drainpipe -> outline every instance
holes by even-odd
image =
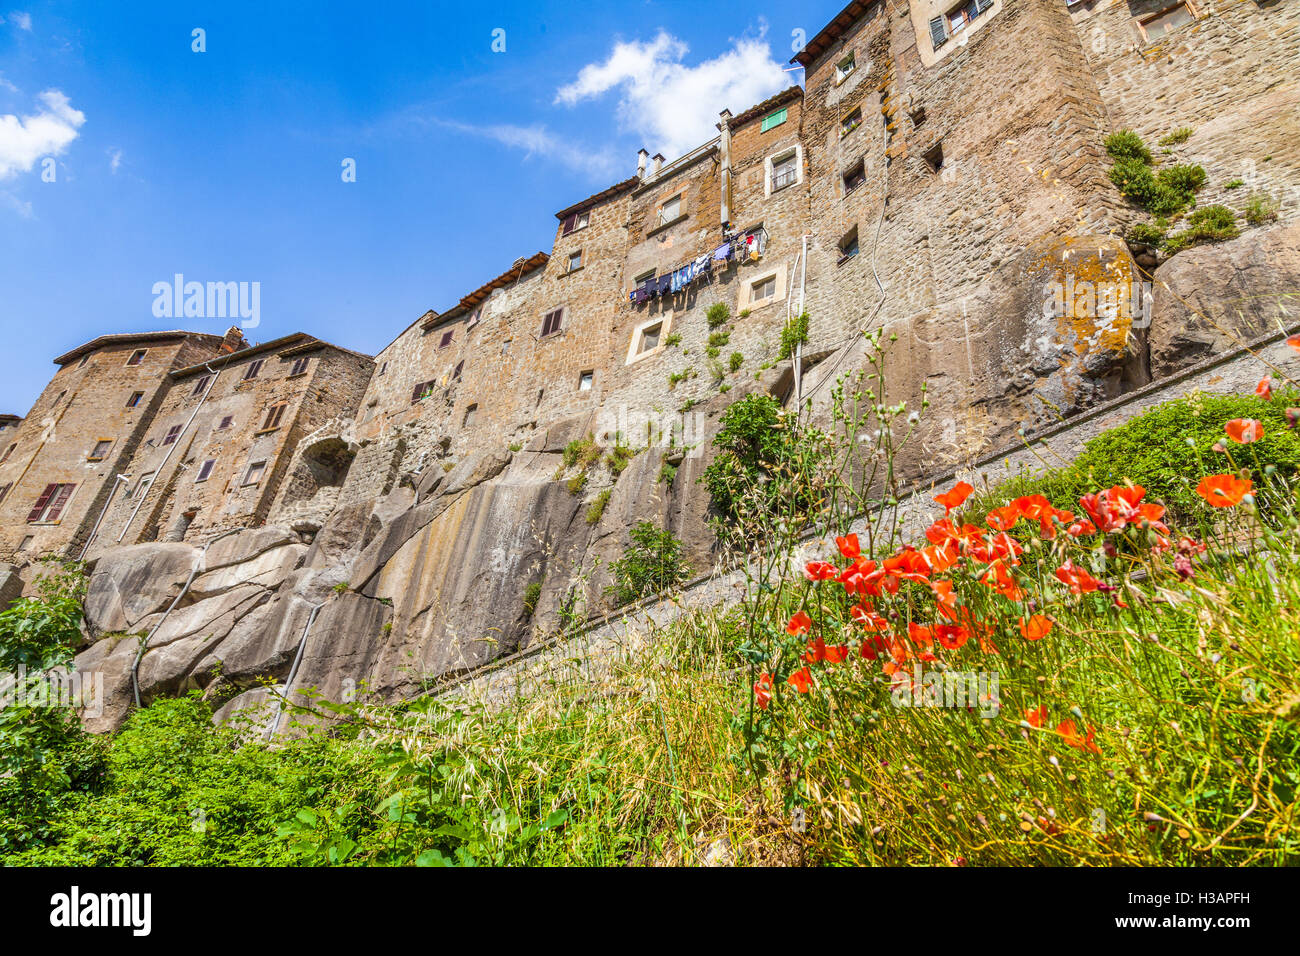
[[[78,560],[84,560],[91,545],[94,541],[100,526],[118,488],[118,483],[129,481],[126,475],[119,473],[115,477],[115,483],[111,486],[109,495],[92,529],[85,545],[82,550]]]
[[[212,374],[212,378],[201,399],[175,441],[170,445],[162,460],[156,467],[154,471],[155,479],[160,475],[171,454],[179,445],[182,437],[186,434],[211,392],[220,373],[211,369],[210,365],[205,364],[205,368]],[[117,539],[117,543],[121,543],[147,497],[147,493],[142,496],[133,510]]]
[[[731,137],[729,124],[732,117],[730,110],[725,109],[720,112],[720,120],[716,127],[720,130],[720,216],[721,222],[724,227],[730,225],[731,215]]]
[[[276,712],[276,716],[267,733],[266,740],[270,741],[278,730],[285,707],[288,702],[294,680],[298,671],[305,650],[306,642],[319,610],[324,606],[323,602],[312,607],[288,675],[286,679],[283,692],[284,702]]]
[[[186,595],[194,580],[205,565],[207,550],[218,540],[247,529],[241,527],[224,532],[209,540],[204,546],[181,591],[168,607],[161,618],[138,647],[132,667],[132,685],[136,708],[142,707],[139,688],[138,671],[141,660],[150,642],[172,611]]]

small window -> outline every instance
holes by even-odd
[[[838,264],[841,265],[858,255],[859,250],[858,229],[855,225],[840,241],[838,244],[840,254]]]
[[[589,223],[590,215],[590,211],[585,211],[572,214],[564,220],[563,231],[563,235],[567,235],[587,227]]]
[[[25,535],[17,549],[20,552],[24,552],[28,550],[34,541],[34,535]]]
[[[411,403],[413,405],[430,397],[433,393],[435,385],[434,381],[427,381],[416,384],[412,390]]]
[[[1160,12],[1155,15],[1139,21],[1141,31],[1146,42],[1150,43],[1163,38],[1169,33],[1195,20],[1195,12],[1185,3],[1179,3]]]
[[[113,439],[98,439],[87,459],[90,461],[102,461],[109,453],[113,444]]]
[[[841,137],[846,136],[852,132],[861,125],[862,119],[861,108],[856,108],[843,117],[841,121]]]
[[[222,417],[218,426],[218,430],[226,430],[233,426],[233,416],[228,415]]]
[[[545,314],[541,330],[541,336],[544,337],[559,332],[562,326],[563,312],[563,308],[561,308]]]
[[[865,182],[865,164],[864,160],[860,160],[842,174],[843,194],[846,196],[855,190]]]
[[[662,202],[658,210],[657,224],[661,225],[673,222],[681,216],[682,196],[680,193]]]
[[[131,394],[126,404],[126,408],[137,408],[143,397],[144,393],[139,391],[136,391]]]
[[[583,264],[583,255],[582,250],[578,250],[569,254],[566,272],[573,272],[581,268]]]
[[[194,483],[204,482],[210,477],[215,463],[215,459],[209,459],[202,462]]]
[[[289,375],[291,377],[301,375],[306,373],[308,369],[310,361],[309,357],[301,357],[294,360]]]
[[[634,286],[638,288],[643,287],[656,276],[656,270],[652,269],[639,275],[634,278]]]
[[[78,368],[84,367],[87,363],[90,357],[90,353],[88,353],[82,357],[78,364]]]
[[[191,397],[197,396],[203,393],[212,379],[212,375],[204,375],[197,380],[191,392]]]
[[[440,350],[448,347],[454,342],[454,329],[449,329],[444,332],[440,338],[438,348]]]
[[[482,316],[483,308],[481,307],[472,312],[467,324],[467,329],[471,329],[477,325],[480,321]]]
[[[3,455],[0,455],[0,463],[7,462],[16,448],[16,443],[11,443],[4,451]]]
[[[451,381],[459,381],[461,378],[464,366],[464,361],[462,360],[456,364],[452,372]]]
[[[502,340],[501,351],[501,355],[506,355],[509,351],[512,343],[512,339],[507,339]]]
[[[264,432],[276,429],[280,426],[287,404],[282,402],[271,406],[267,411],[262,427],[260,430]]]
[[[766,132],[785,123],[787,118],[788,110],[784,107],[767,115],[763,120],[761,126],[761,132]]]
[[[75,484],[49,484],[44,490],[36,502],[27,519],[27,523],[49,523],[56,522],[62,513],[76,486]]]
[[[837,63],[835,79],[836,83],[841,83],[849,77],[854,71],[856,67],[854,53],[850,52],[847,56],[842,59]]]
[[[141,365],[147,352],[147,349],[140,349],[131,353],[126,363],[127,366],[137,366]]]
[[[944,162],[944,157],[941,142],[937,143],[923,154],[922,158],[932,172],[938,173],[943,168]]]
[[[388,367],[388,363],[386,361],[382,363],[378,373],[379,377],[385,375]]]
[[[472,425],[477,415],[478,409],[477,404],[471,404],[466,408],[462,422],[462,427],[468,427]]]
[[[265,472],[266,466],[266,461],[253,462],[249,465],[241,484],[244,486],[254,485],[260,482]]]
[[[134,487],[128,491],[124,497],[129,500],[147,495],[155,476],[155,473],[144,474]]]
[[[174,444],[180,436],[183,426],[179,424],[170,427],[166,433],[162,441],[163,446]]]
[[[638,355],[646,353],[658,347],[662,336],[663,324],[659,322],[640,330],[636,351]]]
[[[796,183],[798,179],[798,173],[797,152],[793,150],[773,160],[772,165],[772,191],[774,192]]]
[[[246,369],[243,380],[248,381],[258,377],[264,364],[264,360],[258,359],[251,363]]]
[[[776,276],[770,276],[766,278],[756,281],[751,287],[751,302],[758,304],[775,297],[776,293]]]
[[[580,372],[579,391],[588,391],[593,388],[594,380],[594,370],[589,370]]]

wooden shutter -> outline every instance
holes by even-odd
[[[929,29],[933,47],[937,49],[946,41],[947,37],[946,29],[943,16],[932,19],[929,23]]]
[[[54,495],[53,499],[45,519],[52,522],[57,520],[75,488],[75,484],[63,484],[56,486],[57,490]]]
[[[34,522],[39,520],[47,505],[51,497],[58,488],[58,484],[51,484],[46,486],[44,490],[37,500],[27,519],[29,523]]]
[[[460,361],[454,368],[452,376],[453,380],[459,380],[463,370],[464,362]]]
[[[994,0],[975,0],[976,10],[976,14],[977,16],[989,10],[993,6]]]
[[[761,132],[765,132],[784,123],[787,118],[787,108],[782,108],[779,110],[775,111],[764,118],[761,125]]]
[[[577,213],[569,215],[564,221],[563,226],[563,235],[567,235],[574,231],[576,227],[578,219]]]
[[[557,309],[545,315],[541,334],[544,336],[552,334],[560,329],[563,309]]]
[[[282,418],[285,407],[284,402],[271,407],[268,411],[264,423],[263,430],[268,430],[278,427]]]

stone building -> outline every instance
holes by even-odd
[[[374,365],[371,359],[299,332],[171,370],[144,439],[120,468],[124,489],[109,505],[88,554],[93,557],[116,545],[153,541],[206,540],[225,531],[262,525],[282,491],[290,503],[310,499],[331,481],[328,456],[304,473],[289,468],[300,441],[332,419],[353,417]]]

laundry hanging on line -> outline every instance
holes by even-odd
[[[731,237],[713,250],[670,272],[648,279],[629,293],[629,301],[636,305],[666,294],[675,294],[686,289],[697,280],[710,275],[718,263],[726,264],[735,260],[739,265],[758,260],[766,247],[767,231],[760,228],[751,232]]]

